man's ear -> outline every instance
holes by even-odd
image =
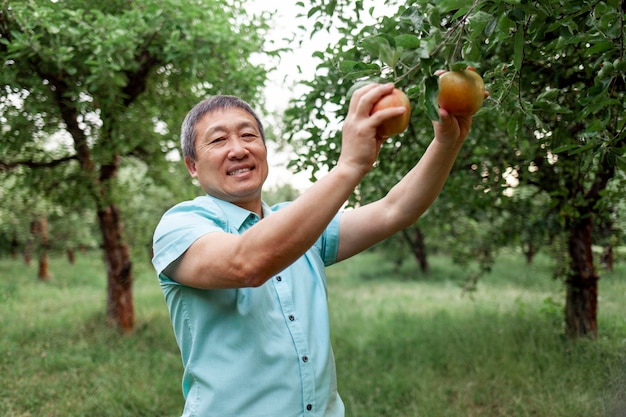
[[[195,160],[194,160],[190,157],[188,156],[184,158],[185,164],[189,172],[192,177],[197,177],[197,173]]]

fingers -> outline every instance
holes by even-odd
[[[377,84],[379,83],[371,83],[357,90],[353,95],[350,102],[349,111],[354,113],[362,117],[367,117],[370,115],[373,105],[384,96],[390,93],[394,87],[394,83]]]
[[[456,116],[452,115],[442,108],[439,109],[440,121],[433,121],[433,126],[436,138],[439,142],[449,144],[456,146],[464,141],[470,131],[473,119],[472,116]]]
[[[378,86],[380,84],[372,83],[364,86],[356,90],[353,94],[350,100],[349,107],[349,112],[356,112],[362,97],[370,91]]]

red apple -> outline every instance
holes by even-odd
[[[380,110],[395,107],[403,107],[407,110],[403,114],[391,118],[384,121],[377,129],[377,136],[381,138],[387,138],[401,133],[405,131],[410,121],[411,109],[410,101],[405,93],[398,89],[394,88],[394,90],[389,94],[383,97],[372,107],[371,115]]]
[[[473,70],[467,69],[457,71],[448,71],[439,76],[439,86],[438,105],[449,113],[456,116],[467,116],[475,114],[482,106],[485,96],[485,86],[482,77]]]

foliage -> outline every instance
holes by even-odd
[[[3,4],[1,50],[5,68],[0,78],[3,125],[3,151],[1,159],[7,169],[19,164],[34,168],[46,168],[65,159],[73,160],[80,149],[73,129],[79,129],[88,139],[84,145],[89,147],[97,164],[109,164],[116,155],[128,155],[149,162],[149,176],[164,175],[164,156],[177,148],[179,125],[188,108],[205,95],[227,91],[249,99],[260,100],[259,89],[265,78],[264,68],[246,63],[246,58],[262,49],[262,33],[267,28],[263,18],[254,23],[242,23],[243,13],[235,2],[202,1],[189,3],[182,10],[178,1],[150,1],[139,4],[122,1],[101,2],[97,8],[89,2],[76,0],[60,2],[16,2]],[[47,177],[64,187],[62,197],[67,204],[70,195],[78,205],[85,196],[80,185],[81,174],[74,163],[64,173],[40,175],[30,181],[33,187]],[[59,94],[73,98],[74,109],[64,108]],[[75,111],[77,126],[70,126],[67,111]]]
[[[299,196],[299,191],[292,185],[288,183],[284,183],[275,186],[269,189],[264,191],[263,200],[267,203],[271,205],[295,200]]]
[[[0,215],[5,221],[0,232],[10,237],[18,223],[27,223],[38,214],[46,214],[56,229],[65,228],[70,220],[76,224],[55,237],[68,242],[81,239],[67,236],[75,229],[100,241],[89,228],[96,211],[113,204],[122,205],[127,229],[142,234],[129,238],[146,247],[145,216],[158,214],[179,196],[171,193],[190,194],[191,184],[180,180],[172,162],[178,160],[178,137],[181,120],[192,105],[209,94],[226,93],[238,95],[263,107],[261,88],[265,81],[267,69],[251,62],[252,55],[263,52],[268,15],[249,17],[240,1],[199,0],[182,4],[176,0],[131,2],[116,0],[95,3],[83,0],[11,2],[4,0],[0,3],[0,58],[4,65],[0,77],[0,177],[2,194],[15,196],[21,210],[0,209]],[[137,195],[145,193],[162,202],[156,205]],[[157,186],[172,187],[172,191],[155,191]]]
[[[430,120],[436,120],[437,81],[433,74],[436,69],[473,65],[484,77],[491,95],[475,118],[472,132],[462,150],[450,179],[439,200],[431,210],[428,224],[440,229],[454,227],[453,222],[477,221],[480,228],[490,224],[504,226],[489,228],[498,245],[504,237],[526,242],[531,236],[542,247],[570,220],[585,215],[586,209],[612,206],[618,199],[617,194],[598,192],[608,187],[623,192],[623,182],[613,181],[617,170],[624,167],[626,152],[624,81],[626,66],[624,62],[624,2],[476,1],[420,1],[388,2],[387,9],[396,13],[381,16],[370,25],[362,24],[363,19],[345,18],[374,12],[362,3],[310,1],[309,16],[324,15],[341,36],[336,43],[314,54],[322,59],[316,78],[308,83],[310,93],[295,100],[286,115],[291,132],[308,131],[308,136],[293,133],[290,139],[303,151],[293,165],[300,169],[311,168],[315,174],[321,165],[333,166],[340,150],[340,130],[338,122],[326,128],[336,114],[339,120],[345,115],[351,91],[364,82],[388,80],[408,92],[414,106],[411,125],[406,133],[390,139],[382,149],[376,169],[368,175],[352,199],[352,204],[363,204],[380,197],[417,161],[431,137]],[[544,226],[545,235],[537,236],[537,223]]]
[[[0,208],[0,255],[10,253],[14,256],[31,249],[38,243],[38,239],[32,234],[31,226],[33,222],[45,219],[48,225],[48,240],[49,250],[56,252],[63,252],[69,248],[76,248],[80,246],[94,248],[99,246],[99,240],[93,210],[77,207],[73,208],[65,207],[55,203],[43,192],[33,194],[31,188],[24,184],[25,176],[20,176],[0,173],[0,199],[4,202]]]
[[[117,181],[118,189],[117,200],[121,209],[125,214],[125,234],[133,251],[133,258],[140,260],[150,260],[152,256],[152,237],[157,224],[164,212],[180,201],[193,199],[201,189],[193,183],[181,160],[167,168],[168,175],[156,180],[148,174],[149,168],[147,164],[134,158],[129,158],[120,171]]]
[[[626,0],[592,1],[507,0],[503,1],[419,0],[387,3],[388,13],[368,25],[352,17],[366,13],[364,2],[310,0],[309,16],[324,15],[342,36],[336,44],[314,54],[323,60],[306,96],[295,100],[286,117],[293,131],[308,130],[309,136],[293,135],[289,139],[304,150],[294,165],[300,169],[333,164],[340,150],[341,131],[337,128],[325,129],[331,114],[345,115],[351,92],[363,83],[387,80],[408,92],[415,109],[408,132],[390,139],[382,149],[377,168],[368,176],[350,202],[361,205],[378,198],[415,164],[430,136],[430,120],[438,120],[436,69],[456,70],[472,64],[483,76],[491,96],[475,117],[472,132],[462,150],[446,188],[429,213],[429,225],[439,230],[462,230],[462,234],[449,233],[450,250],[464,264],[473,259],[481,260],[479,273],[469,272],[468,285],[473,289],[479,277],[491,269],[495,249],[512,241],[524,244],[527,257],[548,244],[558,263],[555,270],[567,283],[566,334],[571,337],[597,336],[597,273],[591,249],[593,240],[618,241],[607,237],[607,219],[620,213],[615,209],[625,190],[622,171],[626,168],[626,99],[625,24]]]

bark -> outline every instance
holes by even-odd
[[[73,101],[66,98],[63,93],[69,90],[64,78],[49,77],[54,87],[53,91],[68,132],[72,135],[77,158],[81,166],[81,170],[91,182],[87,183],[87,187],[96,202],[98,219],[102,238],[102,242],[107,275],[107,320],[124,332],[129,332],[133,330],[135,320],[132,293],[132,266],[128,248],[123,240],[122,223],[119,210],[110,200],[109,196],[110,190],[107,185],[112,178],[116,176],[119,165],[119,154],[114,154],[109,162],[101,165],[97,177],[95,165],[88,143],[88,138],[85,132],[80,127],[78,110]],[[103,113],[101,116],[104,121],[100,139],[104,143],[113,143],[113,137],[112,116]]]
[[[46,281],[50,279],[48,250],[49,250],[48,229],[48,223],[46,218],[43,218],[38,221],[39,227],[38,226],[39,242],[39,259],[38,278],[43,281]]]
[[[39,280],[43,281],[47,281],[50,280],[49,265],[49,257],[47,252],[46,251],[42,251],[39,256],[39,261],[38,276]]]
[[[426,253],[426,246],[423,234],[420,228],[416,228],[412,247],[414,256],[420,266],[423,273],[428,274],[429,270],[429,266]]]
[[[23,255],[24,264],[27,266],[30,266],[32,258],[33,239],[29,239],[26,244],[24,248]]]
[[[604,248],[602,256],[602,264],[608,271],[613,272],[614,270],[614,252],[613,247],[611,244],[607,244]]]
[[[108,290],[107,295],[107,318],[110,323],[114,324],[125,333],[133,330],[135,318],[132,291],[132,265],[128,248],[122,239],[122,227],[119,210],[113,203],[98,211],[98,218],[103,238],[103,245],[107,275]]]
[[[75,249],[72,247],[68,247],[66,250],[67,257],[70,264],[75,264]]]
[[[524,245],[523,246],[523,251],[525,258],[526,262],[528,265],[532,264],[534,257],[536,254],[536,249],[535,245],[531,240]]]
[[[570,257],[570,269],[566,282],[567,290],[565,314],[566,335],[571,338],[586,338],[595,339],[597,335],[597,317],[598,283],[599,277],[593,263],[592,246],[592,217],[588,215],[571,222],[568,249]]]
[[[423,273],[428,274],[429,270],[428,260],[426,254],[426,246],[423,234],[419,228],[413,229],[405,229],[401,232],[404,239],[410,247],[415,259],[419,265]],[[413,236],[409,235],[409,230],[414,230],[415,232]]]
[[[14,236],[11,241],[11,256],[13,260],[19,259],[18,258],[19,244],[18,240],[16,236]]]
[[[46,217],[31,221],[30,230],[32,236],[25,250],[24,257],[26,265],[30,265],[32,257],[32,251],[34,247],[37,253],[38,261],[38,280],[46,281],[50,279],[49,269],[48,248],[49,250],[48,231],[48,225]]]

